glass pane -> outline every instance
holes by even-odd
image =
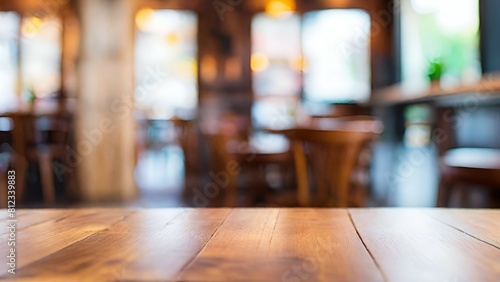
[[[304,54],[304,98],[309,101],[320,102],[352,102],[368,100],[370,93],[370,57],[369,53],[370,17],[367,12],[357,9],[344,10],[339,9],[305,13],[304,17],[302,37],[302,42]]]
[[[252,31],[251,35],[252,43],[252,52],[251,65],[253,73],[253,89],[256,95],[299,95],[301,86],[301,79],[300,70],[301,66],[300,29],[300,18],[297,14],[291,13],[281,14],[278,16],[271,16],[264,13],[256,15],[252,21]]]
[[[135,45],[135,71],[136,87],[135,91],[136,101],[136,107],[144,113],[148,118],[159,119],[167,119],[175,115],[189,118],[194,112],[198,104],[197,81],[197,15],[193,12],[188,11],[143,9],[138,12],[136,16],[137,31]]]
[[[16,103],[17,74],[18,70],[17,67],[18,53],[17,44],[20,18],[15,12],[0,12],[0,111],[15,107]]]
[[[479,57],[479,5],[478,0],[405,0],[401,2],[402,54],[402,71],[403,81],[414,88],[426,88],[431,77],[436,78],[440,76],[442,84],[455,84],[461,81],[474,81],[480,76],[481,72]],[[437,66],[443,70],[439,73],[430,70]],[[435,73],[429,77],[430,72]]]
[[[40,18],[36,17],[28,17],[22,19],[22,36],[20,48],[21,54],[21,72],[23,91],[23,95],[28,95],[31,91],[39,98],[54,96],[60,91],[61,83],[61,40],[62,32],[60,19],[53,17]]]

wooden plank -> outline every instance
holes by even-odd
[[[157,210],[88,209],[84,210],[53,210],[19,211],[19,219],[27,225],[18,232],[18,267],[16,276],[2,275],[3,281],[232,281],[451,281],[497,281],[500,276],[500,249],[497,245],[499,211],[484,210],[353,209],[348,212],[344,209],[172,209]]]
[[[425,212],[435,218],[474,237],[500,248],[500,210],[474,210],[444,209],[432,209]]]
[[[57,221],[74,213],[75,210],[66,210],[46,209],[41,210],[23,210],[17,211],[14,219],[17,220],[17,230],[18,232],[33,225],[39,224],[44,222],[53,221],[51,222]],[[5,221],[10,220],[6,211],[0,220]],[[0,229],[0,235],[8,234],[6,233],[10,232],[6,229]]]
[[[284,278],[290,281],[299,278],[304,281],[383,281],[383,277],[360,240],[345,209],[288,209],[281,212],[274,232],[271,250],[272,255],[303,258],[307,263],[302,265],[304,275],[293,274],[293,269],[289,268]]]
[[[188,265],[178,278],[180,281],[240,281],[244,279],[247,281],[265,281],[266,276],[277,276],[272,266],[263,263],[260,268],[255,268],[256,261],[253,261],[254,257],[258,257],[258,255],[267,251],[278,212],[278,209],[234,209],[217,231],[207,245],[198,255],[189,266]]]
[[[207,245],[180,277],[180,281],[384,281],[356,233],[350,221],[346,210],[336,209],[240,209],[234,210]]]
[[[79,281],[84,277],[86,281],[166,281],[172,279],[187,264],[193,259],[211,237],[230,212],[230,209],[156,209],[138,211],[131,216],[107,229],[74,244],[20,270],[17,277],[21,281]],[[81,224],[83,228],[92,223],[86,222]]]
[[[79,241],[99,231],[106,229],[112,224],[122,219],[133,211],[128,211],[113,209],[88,209],[74,213],[67,211],[68,217],[55,217],[51,220],[32,225],[23,229],[17,231],[16,242],[17,269],[19,269]],[[42,219],[46,219],[47,213],[42,213],[38,216],[39,211],[31,211],[29,221],[35,222],[35,218]],[[5,266],[7,260],[8,248],[1,248],[0,254]],[[0,240],[6,242],[9,234],[2,234]],[[7,274],[7,269],[3,267],[0,271],[0,275]],[[18,219],[23,221],[25,219]]]
[[[9,217],[9,212],[8,214],[7,209],[2,209],[0,215],[0,220],[7,220]],[[24,209],[22,210],[17,210],[16,213],[16,217],[18,217],[25,214],[28,214],[28,210]]]
[[[500,276],[500,253],[499,249],[474,238],[430,217],[422,210],[400,209],[350,209],[350,213],[353,221],[363,241],[383,272],[388,281],[451,281],[455,282],[470,281],[497,281]]]

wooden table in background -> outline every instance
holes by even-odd
[[[17,275],[7,274],[6,263],[2,263],[1,279],[11,281],[194,281],[400,281],[409,282],[444,281],[455,282],[500,281],[500,210],[394,209],[158,209],[144,210],[122,209],[70,209],[66,210],[19,210],[17,214]],[[1,238],[6,243],[9,234],[7,228],[1,228]],[[8,246],[4,243],[0,255],[6,261]],[[3,211],[3,220],[7,225],[7,213]]]

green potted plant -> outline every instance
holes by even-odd
[[[441,59],[435,59],[431,61],[430,61],[428,69],[427,75],[431,83],[432,84],[439,83],[440,80],[443,73],[444,68],[444,64]]]

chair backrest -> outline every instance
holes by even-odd
[[[366,131],[380,133],[383,131],[383,126],[382,122],[373,116],[365,115],[357,115],[353,116],[333,117],[321,116],[317,116],[312,118],[310,126],[314,128],[328,130],[345,130]]]
[[[227,146],[229,140],[227,136],[221,133],[216,133],[204,130],[202,132],[208,145],[210,158],[210,170],[224,170],[226,165],[231,161],[234,160],[233,156],[229,153]]]
[[[169,120],[174,126],[176,133],[176,138],[179,145],[183,151],[184,155],[185,167],[185,175],[198,172],[200,168],[199,165],[200,162],[198,150],[199,150],[198,137],[198,129],[196,120],[188,120],[182,119],[178,117],[174,117]]]
[[[72,133],[73,115],[69,112],[62,110],[58,111],[47,114],[41,115],[37,115],[35,119],[35,126],[37,141],[39,143],[51,145],[67,145],[70,141],[72,137]]]
[[[304,206],[318,205],[321,206],[333,206],[344,207],[349,206],[349,191],[351,175],[357,164],[361,152],[365,145],[376,137],[377,133],[366,131],[340,130],[298,129],[291,129],[285,132],[285,133],[292,143],[292,148],[295,160],[298,190],[297,196],[298,196],[299,205]],[[316,192],[315,196],[311,197],[310,193],[311,189],[310,184],[314,184]]]
[[[228,143],[230,139],[227,135],[222,132],[218,131],[202,126],[201,129],[203,135],[207,143],[209,151],[209,159],[210,165],[209,170],[213,173],[217,174],[221,172],[226,172],[228,165],[236,161],[234,157],[228,149]],[[235,175],[229,173],[228,183],[224,184],[225,191],[224,204],[227,206],[236,206],[236,195],[237,187]]]

